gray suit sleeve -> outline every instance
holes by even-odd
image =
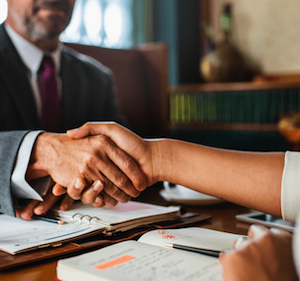
[[[10,215],[15,216],[14,205],[14,200],[12,196],[11,189],[11,177],[14,167],[19,147],[24,137],[29,131],[11,131],[9,132],[0,132],[0,177],[1,181],[0,190],[0,212]]]

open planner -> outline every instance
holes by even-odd
[[[138,241],[125,241],[85,254],[70,258],[59,260],[57,267],[57,279],[63,281],[74,281],[81,280],[98,281],[102,280],[111,281],[128,281],[151,280],[160,281],[173,280],[206,281],[210,280],[219,281],[223,280],[221,268],[218,258],[182,250],[168,248],[164,247],[165,243],[174,243],[187,246],[191,246],[222,251],[231,250],[234,242],[240,235],[228,233],[197,227],[188,227],[190,228],[174,229],[152,230],[142,235]]]
[[[132,201],[125,203],[119,203],[114,207],[95,208],[91,205],[85,205],[81,203],[75,203],[69,211],[52,210],[52,216],[63,219],[65,223],[60,225],[54,223],[37,220],[26,221],[19,218],[12,217],[5,215],[0,215],[0,249],[12,255],[48,246],[56,246],[60,243],[93,235],[106,233],[108,235],[115,232],[125,231],[137,227],[164,221],[174,220],[180,218],[180,207],[167,207]]]

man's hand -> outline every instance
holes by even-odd
[[[219,259],[223,268],[224,281],[251,281],[255,280],[266,281],[279,281],[283,280],[287,281],[298,280],[294,265],[292,253],[292,235],[285,231],[277,229],[270,230],[262,226],[252,225],[249,230],[248,234],[250,238],[238,248],[221,255]]]
[[[26,220],[29,220],[32,216],[33,214],[37,215],[41,215],[47,212],[57,201],[57,200],[62,198],[60,198],[51,194],[51,192],[49,192],[43,199],[45,200],[42,202],[36,200],[32,200],[26,207],[22,208],[16,208],[16,215],[17,217],[21,217]],[[60,209],[64,211],[69,209],[72,205],[74,200],[67,195],[64,195],[64,197],[61,202],[60,205]]]
[[[148,186],[154,184],[157,180],[154,175],[154,168],[152,164],[152,159],[151,148],[148,142],[143,139],[129,130],[122,126],[113,122],[102,122],[100,123],[87,123],[77,129],[67,131],[67,135],[71,138],[76,139],[80,139],[88,136],[103,135],[108,137],[121,149],[130,155],[139,165],[139,166],[147,178],[147,184],[142,186],[139,190],[144,190]]]
[[[74,199],[81,199],[86,203],[90,203],[94,202],[96,206],[100,206],[104,203],[110,205],[116,205],[117,201],[124,202],[129,202],[130,196],[137,197],[142,189],[146,188],[146,178],[136,162],[113,142],[108,137],[101,135],[93,136],[77,140],[71,139],[65,135],[45,133],[38,137],[35,145],[27,172],[27,179],[31,179],[45,174],[50,175],[57,185],[53,190],[55,195],[55,190],[60,186],[68,188],[68,194]],[[87,190],[84,188],[91,185],[93,186]]]

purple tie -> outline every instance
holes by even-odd
[[[58,131],[60,126],[61,122],[62,115],[61,110],[60,100],[58,96],[57,83],[55,73],[55,69],[53,61],[51,57],[45,56],[42,62],[41,67],[42,72],[41,77],[41,88],[40,86],[42,105],[42,116],[41,121],[42,125],[42,129],[48,131],[53,132]]]

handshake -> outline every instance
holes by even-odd
[[[150,141],[146,141],[127,129],[115,123],[88,123],[77,129],[71,130],[64,134],[44,133],[38,136],[32,152],[26,175],[27,181],[46,176],[50,176],[54,183],[51,191],[44,198],[43,202],[33,200],[25,207],[21,209],[16,209],[16,215],[28,220],[33,214],[40,215],[46,212],[57,200],[61,196],[66,193],[59,208],[66,210],[71,206],[74,200],[80,200],[85,204],[92,204],[96,207],[101,207],[105,205],[114,206],[119,202],[128,202],[131,197],[137,197],[146,187],[155,183],[158,179],[155,175],[152,160],[153,149]]]

